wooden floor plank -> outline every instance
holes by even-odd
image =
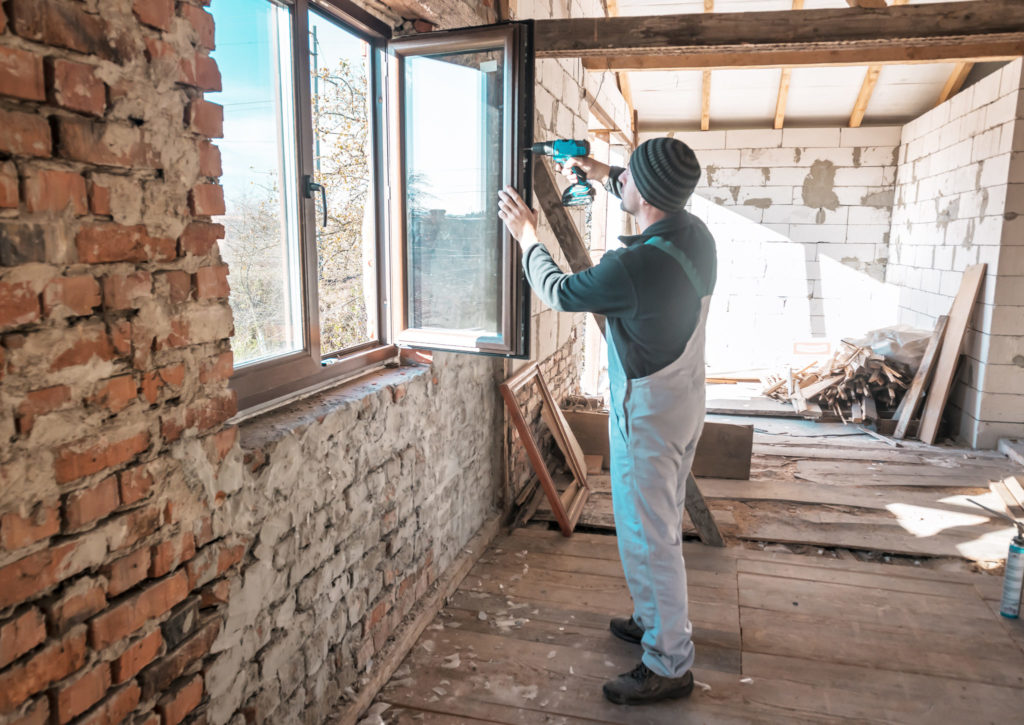
[[[588,636],[593,643],[609,642],[609,638],[614,639],[609,630],[610,613],[555,607],[543,602],[507,598],[474,591],[458,591],[450,598],[450,610],[464,610],[482,624],[472,626],[473,631],[488,631],[501,634],[521,632],[523,628],[535,622],[547,629],[544,636],[560,637],[549,628],[565,628],[557,631],[575,632],[579,636]],[[736,661],[732,653],[740,650],[740,634],[738,629],[714,629],[699,620],[693,623],[693,640],[700,653],[701,664],[715,670],[729,671]],[[446,627],[462,628],[461,619],[445,619]],[[478,619],[481,611],[487,616],[486,620]],[[636,647],[617,639],[627,648]],[[629,612],[621,612],[624,617]]]
[[[1012,646],[975,648],[961,637],[933,633],[909,632],[900,627],[851,622],[833,619],[825,620],[815,616],[740,607],[744,653],[753,652],[798,657],[832,663],[872,667],[888,670],[962,679],[1024,689],[1024,662],[1013,663],[1016,655]]]
[[[957,677],[939,677],[865,667],[828,663],[815,660],[746,652],[743,657],[743,673],[754,680],[754,686],[764,677],[783,682],[783,687],[764,688],[760,701],[768,705],[778,701],[800,704],[801,708],[850,718],[930,725],[934,723],[999,723],[1017,721],[1024,703],[1024,694],[1020,690],[964,680]]]
[[[905,592],[952,598],[963,601],[971,599],[974,587],[970,581],[951,581],[939,572],[933,572],[934,577],[921,578],[914,576],[903,576],[905,572],[916,573],[921,570],[890,566],[887,573],[878,573],[878,566],[874,565],[860,572],[844,568],[834,569],[824,566],[799,565],[776,560],[741,559],[737,562],[738,572],[771,576],[781,579],[796,579],[814,582],[846,584],[860,588],[898,592]],[[806,560],[810,557],[798,557]]]
[[[695,678],[711,686],[710,693],[698,688],[686,701],[669,701],[641,707],[620,707],[607,702],[599,692],[603,682],[619,673],[630,670],[638,660],[635,654],[621,655],[611,652],[593,652],[556,645],[519,640],[512,637],[446,629],[442,632],[431,632],[410,654],[406,661],[413,673],[407,678],[391,681],[378,698],[395,706],[427,707],[436,711],[444,707],[478,718],[492,705],[519,710],[515,723],[548,722],[530,717],[530,713],[556,717],[568,716],[608,723],[639,725],[685,725],[691,723],[778,723],[781,710],[746,704],[734,694],[742,687],[738,676],[694,667]]]
[[[963,647],[983,649],[990,647],[1002,648],[1006,642],[1005,635],[982,601],[975,599],[963,600],[866,588],[853,585],[833,584],[741,574],[739,578],[741,606],[816,617],[822,621],[832,620],[900,627],[925,637],[932,633],[969,640]]]

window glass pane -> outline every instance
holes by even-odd
[[[302,310],[293,75],[290,10],[273,2],[245,0],[217,0],[212,9],[218,32],[216,59],[222,74],[224,91],[209,97],[225,107],[224,137],[221,142],[226,215],[218,220],[226,226],[226,237],[221,245],[222,254],[230,268],[230,302],[234,316],[235,333],[232,344],[236,365],[276,356],[303,349]]]
[[[405,57],[404,124],[407,241],[406,252],[409,326],[448,329],[476,335],[478,339],[500,338],[503,263],[501,222],[497,216],[497,194],[502,182],[504,55],[502,50]]]
[[[313,119],[315,180],[325,186],[328,211],[327,225],[322,226],[322,210],[318,206],[317,223],[318,279],[321,351],[325,354],[377,339],[377,263],[373,185],[373,151],[370,103],[372,99],[370,45],[319,14],[311,12],[309,16],[312,115]]]

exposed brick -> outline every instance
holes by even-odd
[[[55,357],[50,367],[50,372],[55,372],[66,368],[89,363],[94,357],[104,361],[113,359],[113,349],[105,331],[90,325],[81,325],[75,328],[70,328],[64,339],[70,344]]]
[[[0,548],[7,551],[13,551],[59,533],[60,523],[59,506],[54,502],[37,504],[28,517],[22,517],[15,513],[8,513],[0,516]],[[65,397],[68,389],[64,386],[55,386],[63,389]]]
[[[174,387],[179,387],[184,383],[186,370],[183,362],[178,364],[170,365],[159,368],[157,372],[164,384]]]
[[[0,264],[7,266],[12,266],[29,262],[43,262],[46,258],[46,244],[49,228],[41,224],[14,222],[0,222]],[[2,114],[0,114],[0,127],[2,127]],[[0,134],[0,144],[5,135]]]
[[[189,325],[187,317],[181,316],[170,320],[170,332],[162,337],[158,337],[154,343],[154,349],[158,351],[170,348],[186,347],[192,344],[192,340],[189,333]]]
[[[109,216],[112,214],[110,189],[94,181],[90,180],[88,184],[88,193],[90,209],[94,215]]]
[[[0,208],[17,208],[19,204],[19,185],[17,168],[13,162],[1,162],[0,167]],[[210,170],[209,166],[203,171],[203,147],[200,145],[200,158],[201,174],[209,176],[214,174],[205,173]],[[216,157],[219,169],[219,151]],[[207,164],[212,163],[207,159]]]
[[[36,101],[45,101],[45,84],[43,70],[42,58],[30,52],[8,47],[0,47],[0,95]]]
[[[158,278],[167,285],[167,296],[172,304],[179,304],[189,300],[192,295],[192,278],[187,272],[180,270],[173,270],[165,272],[159,273]]]
[[[133,11],[142,23],[164,31],[169,31],[174,17],[175,4],[174,0],[134,0],[132,7]]]
[[[203,55],[197,55],[195,58],[195,85],[202,90],[210,92],[218,92],[222,90],[222,78],[216,60],[211,57]]]
[[[108,222],[102,222],[82,227],[76,236],[76,244],[80,260],[88,263],[162,261],[170,261],[176,257],[176,246],[173,239],[148,236],[145,225],[125,226]]]
[[[224,200],[223,187],[217,184],[198,184],[189,191],[189,204],[190,212],[195,216],[219,216],[227,213]]]
[[[12,283],[0,282],[0,330],[36,321],[40,318],[39,295],[34,291],[31,282],[20,282]]]
[[[208,359],[203,361],[200,368],[199,379],[202,384],[206,384],[210,382],[222,381],[229,379],[233,372],[233,352],[227,351],[210,360]]]
[[[49,702],[46,697],[41,697],[34,701],[21,718],[11,722],[10,725],[47,725],[51,722],[50,717]]]
[[[152,548],[151,564],[149,572],[150,577],[158,577],[166,575],[195,556],[194,536],[190,530],[158,544]]]
[[[97,580],[89,578],[80,578],[64,589],[60,599],[46,606],[47,617],[53,632],[59,635],[66,631],[75,625],[85,621],[106,607],[107,601],[103,585]]]
[[[89,626],[90,644],[97,649],[102,649],[134,632],[149,620],[161,616],[188,595],[188,578],[182,570],[167,578],[152,584],[143,590],[91,620]]]
[[[160,626],[164,640],[169,650],[175,649],[196,632],[200,625],[199,612],[200,596],[191,596],[178,606]]]
[[[196,271],[196,290],[198,299],[209,299],[228,298],[230,291],[230,287],[227,279],[229,271],[227,265],[217,265],[219,266],[201,267]]]
[[[120,494],[123,505],[130,505],[148,497],[153,484],[153,478],[145,466],[138,466],[119,473]]]
[[[111,520],[109,524],[110,537],[109,548],[112,553],[119,551],[127,551],[146,538],[158,531],[162,523],[162,513],[159,506],[152,505],[127,512]]]
[[[45,619],[39,609],[31,608],[0,626],[0,668],[6,666],[45,641],[46,637]]]
[[[196,41],[199,46],[207,50],[215,50],[215,29],[213,17],[207,12],[195,6],[185,4],[180,7],[181,14],[190,24],[194,30],[196,35]]]
[[[195,539],[195,543],[197,547],[204,547],[214,539],[214,533],[211,516],[207,515],[201,517],[193,522],[193,531]]]
[[[165,444],[174,442],[178,440],[185,428],[185,414],[183,409],[179,407],[172,410],[160,416],[161,436]]]
[[[101,386],[90,399],[91,404],[108,408],[113,413],[119,412],[128,406],[137,398],[138,390],[136,383],[132,375],[123,375],[111,379]]]
[[[223,109],[221,105],[200,99],[196,99],[189,104],[186,114],[187,123],[190,130],[211,138],[221,138],[223,134]]]
[[[186,428],[196,428],[201,431],[212,429],[222,424],[237,413],[237,395],[235,390],[224,390],[188,407],[186,415]]]
[[[230,582],[226,579],[220,579],[204,587],[200,591],[200,606],[204,608],[217,606],[228,602],[230,591]]]
[[[47,59],[47,76],[52,102],[67,109],[102,117],[106,107],[106,86],[95,74],[95,66],[61,59]]]
[[[103,698],[111,684],[110,668],[107,663],[101,663],[72,681],[64,683],[54,689],[52,700],[58,722],[63,725],[87,710]]]
[[[152,287],[153,279],[150,271],[140,270],[127,274],[111,274],[104,277],[102,285],[103,291],[103,307],[108,310],[122,310],[138,308],[143,300],[152,297]]]
[[[71,277],[60,277],[52,279],[45,287],[43,293],[43,311],[47,317],[53,316],[55,312],[61,312],[66,311],[72,315],[79,316],[91,315],[94,309],[100,306],[101,302],[100,287],[96,279],[89,275],[80,275]]]
[[[11,667],[0,673],[0,714],[8,713],[30,697],[82,667],[85,662],[86,646],[85,627],[80,627],[63,638],[45,647],[25,663]]]
[[[114,684],[119,684],[132,678],[157,657],[163,645],[162,631],[158,628],[133,643],[112,664],[113,678]]]
[[[220,618],[214,614],[205,621],[199,630],[176,649],[166,654],[160,661],[144,672],[141,678],[144,696],[149,696],[165,690],[186,671],[189,665],[206,655],[209,651],[220,630]]]
[[[218,461],[223,460],[231,450],[236,440],[238,431],[237,427],[233,426],[214,435],[214,448]]]
[[[224,225],[204,222],[191,222],[185,229],[179,239],[179,247],[182,255],[191,254],[198,256],[206,256],[217,242],[225,236],[225,230]]]
[[[111,34],[105,21],[99,16],[87,13],[77,4],[60,3],[55,0],[8,0],[7,7],[11,26],[15,33],[24,38],[90,55],[97,55],[108,60],[117,60],[120,56],[110,41]]]
[[[79,173],[45,169],[35,169],[24,180],[22,193],[27,210],[31,212],[43,211],[61,212],[71,205],[74,215],[85,215],[88,211],[86,185],[83,177]]]
[[[149,549],[144,548],[136,551],[111,563],[106,565],[100,570],[102,575],[108,579],[108,596],[115,596],[126,591],[147,578],[151,558]]]
[[[109,323],[108,328],[109,339],[113,350],[119,356],[128,355],[131,351],[131,323],[126,320],[117,320]]]
[[[52,139],[49,122],[40,115],[0,110],[0,128],[4,128],[4,133],[0,134],[0,151],[16,155],[43,157],[50,157],[52,152]]]
[[[111,695],[100,705],[81,719],[77,721],[75,725],[117,725],[125,721],[136,708],[140,702],[141,690],[136,682],[131,682]]]
[[[58,409],[70,400],[70,388],[65,385],[59,385],[33,391],[27,394],[25,399],[19,406],[17,412],[17,425],[19,433],[26,434],[30,432],[37,416],[44,415]]]
[[[68,494],[65,500],[63,509],[64,517],[64,524],[67,529],[74,530],[106,516],[114,511],[120,504],[116,477],[111,476],[104,479],[92,487],[72,492]]]
[[[222,159],[219,147],[207,140],[201,140],[198,145],[199,151],[199,172],[201,176],[217,178],[221,176],[223,172]],[[15,198],[14,205],[17,205],[17,198]]]
[[[66,483],[98,472],[110,467],[125,463],[149,447],[150,439],[148,432],[143,431],[135,435],[112,442],[105,436],[94,436],[70,445],[59,454],[55,463],[55,474],[58,483]]]
[[[144,140],[140,129],[134,126],[68,117],[56,118],[57,127],[58,149],[61,156],[68,159],[104,166],[131,168],[152,168],[156,165],[154,152]]]

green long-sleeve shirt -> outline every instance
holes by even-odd
[[[576,274],[562,273],[543,244],[537,244],[527,250],[523,262],[528,281],[540,299],[553,309],[570,312],[583,311],[606,315],[608,333],[613,335],[623,368],[630,379],[647,376],[665,367],[681,355],[696,327],[701,307],[700,294],[676,260],[664,251],[644,242],[656,236],[664,239],[688,255],[710,295],[716,280],[716,252],[713,237],[701,221],[685,210],[652,224],[640,234],[620,237],[624,247],[606,252],[597,265]],[[618,196],[618,179],[621,169],[614,169],[608,185],[609,191]]]

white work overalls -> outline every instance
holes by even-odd
[[[650,375],[630,380],[625,375],[610,326],[607,338],[610,387],[609,441],[613,507],[620,557],[634,605],[634,620],[644,629],[642,661],[655,673],[667,677],[681,677],[693,664],[692,626],[688,617],[686,572],[682,552],[682,521],[685,502],[685,485],[705,418],[705,329],[711,290],[686,254],[664,239],[655,236],[644,243],[658,247],[681,266],[702,300],[698,323],[682,354],[674,362]]]

